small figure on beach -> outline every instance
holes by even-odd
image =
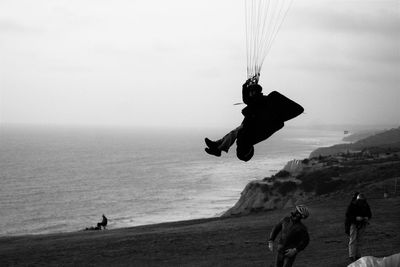
[[[292,213],[291,211],[291,215],[284,217],[278,224],[274,226],[271,232],[269,237],[268,246],[271,252],[275,251],[274,250],[274,241],[278,234],[281,233],[277,248],[277,253],[275,263],[275,267],[291,267],[293,264],[298,253],[306,248],[309,243],[309,236],[308,231],[306,227],[300,220],[305,219],[309,216],[308,208],[304,205],[298,205]]]
[[[239,160],[248,161],[254,156],[254,145],[265,140],[284,126],[284,122],[296,117],[304,111],[303,107],[279,93],[274,91],[267,95],[262,94],[262,87],[258,84],[258,80],[254,79],[248,79],[242,86],[242,100],[247,106],[241,110],[244,117],[241,125],[231,131],[222,138],[216,141],[205,138],[206,147],[205,150],[208,154],[220,157],[222,151],[228,153],[229,148],[236,142],[237,146],[236,153]]]
[[[108,220],[104,214],[102,216],[102,221],[98,223],[97,222],[97,227],[101,228],[100,229],[101,231],[102,226],[105,231],[108,221]]]
[[[102,217],[102,221],[97,223],[97,225],[95,226],[85,228],[85,230],[100,230],[104,229],[105,230],[108,223],[108,221],[107,217],[103,214]]]
[[[348,247],[349,251],[349,258],[351,262],[358,260],[361,256],[362,239],[364,235],[366,227],[369,223],[372,216],[369,204],[368,204],[364,194],[356,192],[353,196],[353,198],[346,211],[346,232],[349,236],[349,243]]]

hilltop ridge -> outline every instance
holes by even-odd
[[[367,137],[352,143],[346,143],[334,145],[329,147],[325,147],[319,148],[312,152],[309,157],[310,158],[321,156],[326,156],[350,152],[356,152],[361,151],[365,149],[378,149],[382,152],[386,150],[390,152],[395,151],[400,151],[400,127],[385,131],[379,132],[373,135],[367,136]]]

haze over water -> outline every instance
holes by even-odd
[[[266,177],[283,168],[286,162],[294,158],[299,159],[307,157],[311,151],[318,147],[338,143],[343,136],[343,131],[285,127],[266,141],[256,146],[256,154],[250,162],[244,163],[235,158],[235,145],[230,152],[218,158],[207,155],[204,151],[204,137],[208,136],[214,139],[223,135],[224,131],[203,131],[152,129],[140,129],[72,128],[18,127],[2,126],[0,142],[0,235],[37,234],[80,230],[94,225],[100,220],[103,213],[109,218],[109,228],[113,228],[163,222],[216,216],[225,211],[237,201],[241,192],[249,181]]]

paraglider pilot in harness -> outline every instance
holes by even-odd
[[[240,126],[231,131],[219,140],[215,141],[205,138],[205,142],[207,146],[205,150],[208,154],[220,157],[222,151],[227,152],[236,140],[237,148],[236,153],[238,158],[243,161],[248,161],[254,156],[254,145],[268,138],[273,134],[284,126],[284,122],[296,117],[304,111],[303,107],[279,93],[274,91],[267,95],[262,94],[262,88],[258,83],[258,77],[247,80],[242,87],[242,100],[247,105],[242,111],[244,118]]]

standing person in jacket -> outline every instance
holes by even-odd
[[[247,105],[242,111],[244,118],[240,126],[231,131],[222,138],[216,141],[205,138],[205,142],[207,146],[205,150],[208,154],[216,156],[221,156],[221,151],[227,152],[236,140],[237,147],[236,155],[240,160],[247,161],[251,159],[254,154],[254,145],[268,138],[273,134],[284,126],[284,122],[293,118],[299,115],[304,111],[303,107],[279,93],[274,91],[267,95],[262,94],[262,87],[255,81],[249,79],[242,87],[242,100]]]
[[[345,222],[345,232],[349,237],[350,233],[351,219],[349,216],[349,211],[353,209],[353,205],[354,206],[358,196],[359,192],[354,192],[350,203],[349,204],[346,211]]]
[[[306,206],[302,205],[298,205],[295,210],[290,215],[283,218],[272,230],[269,237],[268,246],[271,252],[275,251],[274,250],[274,241],[280,231],[280,237],[277,248],[277,254],[275,263],[275,267],[291,267],[295,260],[297,254],[301,251],[305,249],[309,242],[309,236],[308,231],[306,227],[300,220],[305,219],[309,216],[309,212]]]
[[[352,262],[360,258],[361,256],[361,248],[362,238],[364,234],[367,225],[372,216],[370,208],[363,194],[359,193],[355,202],[348,207],[346,214],[346,218],[348,218],[350,224],[349,235],[349,257]]]

